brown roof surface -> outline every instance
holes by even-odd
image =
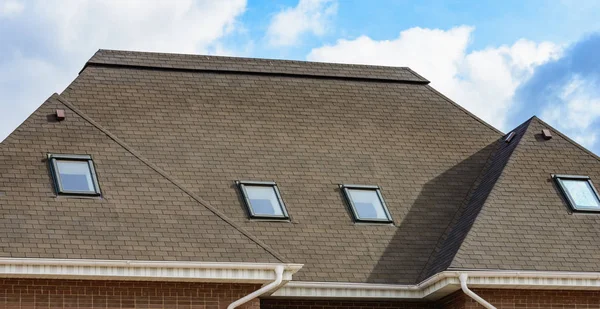
[[[526,249],[543,248],[543,238],[531,236],[540,221],[530,219],[539,211],[546,218],[570,224],[574,230],[555,239],[563,241],[578,228],[578,221],[595,222],[594,216],[569,215],[551,183],[546,181],[551,173],[585,173],[588,166],[598,166],[595,158],[556,134],[552,140],[540,142],[529,132],[538,119],[520,126],[510,144],[504,144],[502,134],[433,90],[422,77],[405,68],[396,68],[205,56],[158,54],[99,50],[64,93],[48,101],[1,145],[0,181],[1,229],[11,240],[0,245],[0,255],[20,257],[74,257],[220,261],[287,261],[306,264],[294,280],[354,282],[413,283],[445,268],[496,267],[514,260],[488,257],[487,253],[514,253],[515,267],[526,269],[531,262],[516,256]],[[54,196],[45,158],[47,152],[93,154],[104,199],[70,199]],[[249,220],[234,182],[239,179],[277,182],[292,222]],[[379,185],[395,224],[391,225],[354,223],[337,185],[342,183]],[[529,234],[513,237],[510,227],[519,225],[522,216],[507,209],[520,209],[528,213]],[[59,105],[67,108],[67,120],[57,123],[45,118]],[[594,246],[573,248],[574,244],[564,247],[594,257]],[[539,184],[532,185],[525,176],[540,173]],[[576,157],[574,162],[562,154],[562,150]],[[518,198],[528,194],[528,207]],[[537,199],[548,201],[542,208]],[[513,167],[521,160],[524,167]],[[516,180],[505,180],[514,173]]]
[[[300,280],[365,282],[414,282],[442,233],[489,155],[488,145],[501,135],[454,105],[423,84],[340,78],[315,79],[309,76],[262,75],[222,72],[152,70],[147,68],[115,66],[89,65],[63,94],[68,100],[183,184],[293,262],[306,264],[303,271],[294,277]],[[239,179],[277,182],[293,223],[249,221],[233,182]],[[397,225],[354,224],[338,189],[339,183],[379,185]],[[186,56],[200,65],[208,58],[203,56]],[[329,65],[343,71],[347,65]],[[130,53],[132,59],[137,59],[141,54]]]
[[[472,268],[559,271],[600,271],[600,266],[597,262],[600,257],[600,215],[594,214],[572,213],[551,177],[551,174],[576,175],[590,176],[597,188],[600,181],[600,163],[597,157],[573,142],[539,119],[534,117],[529,122],[510,158],[450,266],[452,268]],[[542,135],[542,129],[550,129],[554,138],[546,141]]]
[[[270,252],[245,235],[139,159],[92,124],[71,110],[55,95],[50,98],[4,141],[0,150],[0,192],[4,193],[0,198],[0,233],[0,257],[22,257],[112,259],[219,261],[244,262],[277,262],[281,261]],[[90,154],[93,158],[104,198],[81,198],[57,197],[50,182],[46,159],[46,153]],[[56,122],[52,116],[56,109],[66,109],[66,121]]]
[[[421,275],[421,279],[424,279],[448,268],[453,261],[457,252],[478,216],[482,208],[495,186],[514,150],[527,129],[531,119],[516,128],[508,134],[498,139],[492,146],[493,150],[479,176],[473,184],[470,191],[465,198],[464,203],[460,210],[456,212],[451,224],[449,224],[445,234],[441,238],[425,269]]]

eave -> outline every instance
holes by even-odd
[[[592,272],[550,272],[528,271],[482,271],[470,270],[468,271],[445,271],[431,277],[416,285],[407,285],[354,283],[308,282],[294,281],[290,282],[272,294],[272,298],[300,298],[323,299],[366,299],[377,300],[406,299],[420,299],[435,300],[450,294],[460,289],[459,275],[464,273],[468,274],[469,287],[474,288],[499,289],[539,289],[562,290],[600,290],[600,273]]]
[[[155,261],[67,259],[5,258],[0,258],[0,277],[7,278],[42,278],[65,279],[110,280],[168,281],[228,282],[237,283],[253,283],[262,284],[275,280],[275,268],[280,265],[284,267],[283,280],[285,282],[292,280],[292,276],[303,266],[300,264],[254,263],[230,263]]]

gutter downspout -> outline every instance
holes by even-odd
[[[467,287],[468,274],[464,273],[463,273],[459,275],[459,279],[461,286],[462,291],[467,295],[483,306],[488,309],[497,309],[496,307],[492,305],[488,302],[472,291]]]
[[[227,309],[234,309],[239,306],[245,303],[270,291],[281,284],[283,279],[284,267],[281,265],[277,265],[274,270],[276,277],[274,281],[247,295],[235,301],[228,305]]]

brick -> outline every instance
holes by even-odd
[[[188,283],[120,281],[104,281],[54,280],[24,279],[2,279],[0,283],[0,309],[16,308],[21,309],[53,309],[82,308],[95,309],[104,308],[200,308],[205,309],[213,305],[217,308],[224,308],[233,301],[246,295],[259,288],[261,285],[245,284]],[[259,299],[255,299],[239,308],[246,309],[259,309],[260,305]],[[218,295],[210,298],[204,295]],[[79,289],[82,285],[89,288]],[[40,285],[45,289],[37,289]],[[150,291],[147,293],[139,293],[142,291]],[[191,295],[202,295],[201,297]]]

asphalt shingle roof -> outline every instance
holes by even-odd
[[[409,69],[397,68],[222,57],[145,53],[101,50],[88,62],[76,80],[59,96],[52,97],[1,144],[0,158],[0,210],[0,232],[7,236],[0,246],[0,256],[223,261],[288,261],[305,264],[294,280],[351,282],[414,283],[446,268],[586,269],[582,263],[598,255],[600,249],[588,242],[595,236],[595,216],[570,215],[549,179],[550,173],[586,174],[600,179],[597,159],[558,134],[550,141],[542,141],[534,134],[547,126],[534,118],[516,129],[516,137],[508,144],[503,141],[503,135],[428,86],[426,80]],[[104,197],[100,199],[74,199],[54,196],[45,158],[47,152],[93,154]],[[234,181],[239,180],[277,181],[292,222],[249,220]],[[337,185],[345,184],[379,185],[395,225],[354,223]],[[60,107],[67,109],[66,121],[54,122],[49,115]],[[548,238],[536,237],[539,233],[548,233]],[[563,254],[577,258],[569,261]]]
[[[582,148],[547,124],[534,117],[527,124],[519,141],[496,183],[451,263],[450,268],[471,268],[558,271],[600,271],[597,261],[600,256],[600,244],[597,240],[600,236],[600,217],[596,214],[573,213],[552,179],[551,174],[581,175],[591,177],[596,186],[600,180],[600,162],[597,156]],[[551,130],[553,137],[549,140],[545,140],[542,135],[542,128]]]
[[[0,233],[2,237],[0,248],[0,257],[18,257],[157,260],[177,260],[239,262],[281,262],[277,255],[245,235],[243,230],[237,229],[139,159],[135,155],[69,108],[57,95],[53,95],[12,134],[3,142],[0,151],[0,190],[4,193],[0,198]],[[88,154],[92,156],[103,193],[103,198],[73,198],[55,195],[49,180],[46,158],[46,153]],[[52,116],[56,109],[66,109],[66,121],[56,122]]]

